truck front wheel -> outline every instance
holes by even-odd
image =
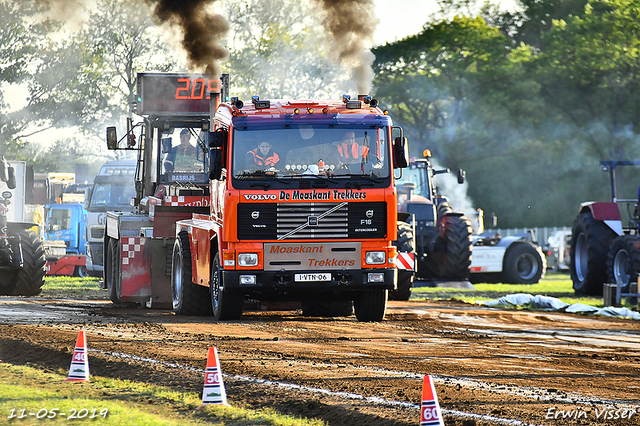
[[[226,291],[223,283],[219,259],[219,255],[216,253],[213,263],[211,273],[211,304],[213,311],[213,315],[216,320],[236,320],[241,318],[243,310],[244,298],[244,294]]]
[[[120,261],[119,240],[112,238],[108,238],[106,246],[104,266],[104,276],[105,284],[110,300],[115,304],[120,303],[121,297],[120,299],[121,294],[120,285],[121,281],[120,276]]]
[[[188,234],[187,232],[180,232],[175,241],[173,249],[171,282],[172,302],[173,310],[180,315],[195,315],[202,316],[211,314],[211,308],[208,298],[208,288],[197,285],[192,282],[192,272],[191,255]]]
[[[370,290],[361,292],[354,300],[354,307],[356,318],[361,322],[377,322],[382,321],[385,315],[388,295],[388,290]]]
[[[40,294],[46,273],[46,260],[42,241],[38,238],[35,232],[31,231],[21,231],[19,234],[22,248],[23,268],[18,271],[17,282],[12,295],[21,296],[34,296]]]

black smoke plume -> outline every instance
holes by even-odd
[[[183,31],[182,45],[185,50],[192,65],[212,77],[220,77],[221,71],[219,61],[227,57],[228,51],[220,42],[230,28],[226,19],[221,15],[213,13],[207,9],[216,0],[160,0],[156,1],[148,0],[150,4],[155,4],[154,15],[163,23],[167,23],[178,26]]]
[[[331,36],[335,50],[338,54],[340,62],[349,67],[357,84],[358,94],[368,94],[371,89],[373,74],[371,66],[375,57],[369,50],[373,43],[373,35],[379,21],[375,15],[373,0],[317,0],[324,12],[323,23],[325,28]]]

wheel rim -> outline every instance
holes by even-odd
[[[587,255],[587,247],[585,235],[581,233],[578,237],[576,242],[575,255],[575,259],[573,260],[575,267],[576,276],[579,282],[583,282],[585,280],[587,265],[588,256]]]
[[[538,265],[535,257],[530,254],[526,253],[520,256],[517,261],[516,265],[516,269],[521,279],[526,280],[530,280],[535,276],[538,271]]]
[[[89,275],[88,271],[86,268],[86,266],[79,266],[78,271],[78,273],[79,277],[84,278],[88,277]]]
[[[613,266],[613,277],[616,284],[624,286],[628,284],[630,280],[630,274],[628,273],[630,256],[626,249],[622,249],[617,252],[614,259]]]
[[[174,250],[172,262],[172,303],[173,309],[178,309],[180,300],[180,296],[182,289],[182,271],[181,250]]]

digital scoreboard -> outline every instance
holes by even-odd
[[[137,94],[136,113],[141,115],[194,114],[210,114],[210,93],[220,93],[222,102],[227,101],[229,90],[229,74],[222,74],[221,79],[212,79],[202,75],[196,74],[166,73],[137,73]]]

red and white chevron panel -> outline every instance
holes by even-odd
[[[209,206],[209,197],[197,196],[165,196],[164,199],[165,205],[172,206]]]
[[[397,268],[399,269],[412,271],[415,270],[415,253],[398,252],[397,263]]]

